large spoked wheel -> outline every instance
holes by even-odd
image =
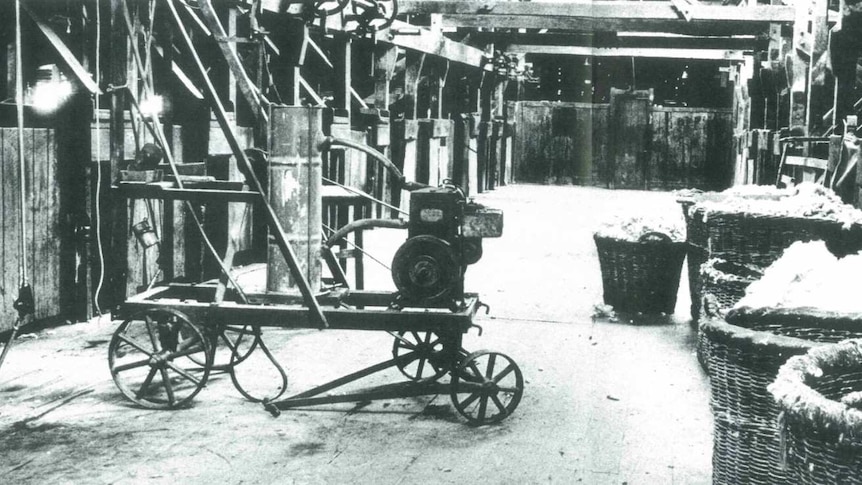
[[[114,381],[122,393],[133,402],[150,409],[172,409],[187,406],[206,383],[212,364],[213,355],[209,342],[197,327],[182,313],[168,309],[155,309],[145,311],[125,321],[116,329],[109,346],[109,365]]]
[[[435,381],[447,373],[447,369],[441,360],[444,346],[439,336],[432,332],[410,332],[400,332],[393,334],[395,338],[392,350],[393,357],[406,359],[397,363],[398,369],[408,378],[415,381],[426,379]]]
[[[452,378],[451,385],[451,398],[457,411],[467,419],[471,425],[477,426],[499,422],[511,415],[520,402],[523,392],[523,377],[519,368],[512,359],[501,353],[485,351],[478,351],[469,355],[464,359]]]

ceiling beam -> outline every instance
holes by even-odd
[[[718,35],[753,34],[765,32],[770,23],[792,23],[795,17],[795,7],[781,5],[733,6],[706,5],[695,2],[687,3],[686,15],[681,15],[679,7],[667,0],[640,2],[626,2],[602,0],[561,3],[533,1],[527,2],[453,0],[402,0],[399,4],[399,13],[413,15],[440,14],[441,26],[445,28],[510,28],[545,29],[575,32],[623,32],[627,31],[650,32],[665,32],[698,35]]]
[[[377,32],[375,36],[377,41],[394,45],[402,48],[409,49],[475,67],[490,69],[490,65],[485,62],[485,51],[447,38],[441,33],[399,21],[395,21],[388,30]]]
[[[744,62],[744,51],[713,49],[669,48],[624,47],[616,48],[597,48],[585,46],[524,45],[520,44],[512,44],[505,50],[510,53],[533,54],[569,55],[600,57],[624,57],[657,58],[703,60],[723,60],[735,62]]]
[[[691,21],[662,19],[568,17],[555,15],[539,16],[507,15],[481,15],[441,14],[442,27],[471,28],[545,29],[572,32],[659,32],[692,35],[756,35],[768,31],[769,22],[759,21],[729,21],[701,20],[695,19]],[[630,2],[636,4],[654,2]]]
[[[536,16],[553,16],[565,18],[680,20],[685,22],[678,10],[671,1],[625,2],[606,0],[567,2],[547,2],[535,1],[525,2],[454,0],[401,0],[399,4],[399,14],[428,14],[435,13],[455,15]],[[795,8],[790,6],[772,5],[742,6],[723,6],[709,5],[693,2],[688,5],[688,12],[692,20],[727,21],[745,21],[793,23]]]
[[[626,33],[572,34],[550,33],[541,34],[535,33],[519,33],[515,35],[510,32],[475,32],[471,38],[482,44],[495,44],[502,50],[506,50],[505,46],[511,43],[526,45],[544,45],[602,47],[630,47],[673,48],[683,45],[687,48],[700,49],[714,49],[750,51],[755,50],[765,50],[768,45],[768,38],[761,36],[730,36],[712,37],[640,32],[636,33]]]

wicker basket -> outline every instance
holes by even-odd
[[[674,313],[681,271],[686,252],[686,244],[681,242],[672,242],[667,235],[656,233],[646,233],[638,242],[634,242],[594,235],[600,263],[604,294],[604,302],[619,311],[650,313]]]
[[[685,206],[689,263],[690,294],[692,303],[691,314],[693,319],[698,320],[702,314],[703,283],[699,269],[702,264],[711,258],[720,258],[730,263],[765,268],[777,260],[790,245],[798,241],[824,240],[831,251],[841,256],[862,250],[862,226],[856,225],[845,229],[839,221],[824,218],[775,216],[737,212],[710,211],[707,215],[704,208],[695,204],[689,207]]]
[[[793,483],[801,485],[862,484],[862,384],[862,340],[850,340],[839,344],[811,350],[807,355],[791,358],[781,369],[774,383],[769,388],[782,414],[782,431],[786,445],[785,453],[788,469],[788,475]]]
[[[862,320],[810,310],[754,310],[738,307],[727,314],[726,321],[712,320],[702,322],[701,329],[705,337],[711,388],[711,407],[714,418],[713,484],[762,484],[791,483],[780,460],[780,443],[778,429],[778,409],[767,389],[788,357],[803,354],[813,347],[854,337],[862,337]]]
[[[698,281],[701,286],[699,292],[702,301],[700,319],[705,320],[711,318],[723,318],[726,314],[745,294],[747,287],[762,276],[762,272],[754,266],[732,263],[719,259],[711,259],[702,265]],[[708,373],[708,348],[702,326],[699,324],[696,345],[696,353],[698,361],[703,369]]]
[[[700,271],[700,290],[702,297],[702,315],[710,317],[722,317],[743,297],[748,286],[762,277],[762,270],[756,266],[734,263],[720,259],[713,258],[702,265]]]

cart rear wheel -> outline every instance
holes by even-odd
[[[523,377],[519,368],[513,360],[504,354],[490,351],[478,351],[467,356],[452,377],[451,386],[451,398],[456,409],[462,415],[473,425],[481,425],[499,422],[511,415],[520,402],[523,392]]]
[[[239,364],[248,358],[257,347],[259,342],[258,332],[250,326],[225,325],[221,326],[204,327],[198,326],[202,333],[206,336],[214,354],[211,366],[212,370],[229,370],[234,366]],[[206,364],[202,356],[193,356],[189,357],[202,368]]]
[[[436,380],[445,375],[448,369],[442,360],[444,346],[440,337],[432,332],[417,332],[411,331],[394,334],[395,339],[393,344],[392,353],[394,358],[403,357],[405,360],[397,364],[398,369],[407,377],[412,380],[417,381],[425,379]]]
[[[183,313],[168,309],[151,309],[143,312],[125,321],[116,329],[109,346],[109,366],[114,380],[121,393],[132,401],[144,407],[154,409],[172,409],[187,406],[194,397],[205,385],[211,368],[213,355],[208,341]]]

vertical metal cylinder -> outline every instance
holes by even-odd
[[[321,269],[320,258],[322,215],[321,189],[322,181],[322,162],[319,146],[324,137],[322,130],[322,109],[296,106],[272,106],[271,111],[270,155],[268,165],[268,197],[277,217],[283,226],[288,243],[292,246],[297,257],[297,262],[313,291],[319,290]],[[275,292],[289,292],[296,288],[296,283],[279,248],[272,240],[271,234],[268,252],[267,290]]]

